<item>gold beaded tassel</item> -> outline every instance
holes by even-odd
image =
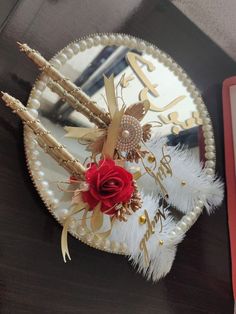
[[[51,81],[48,83],[48,87],[54,92],[59,95],[60,98],[66,101],[77,111],[81,113],[86,117],[88,118],[88,120],[96,125],[100,128],[106,128],[107,126],[102,120],[95,115],[94,115],[92,111],[91,111],[79,101],[70,94],[63,89],[59,84],[53,81]]]
[[[127,221],[127,215],[130,215],[138,210],[142,207],[142,199],[140,194],[138,190],[137,184],[135,180],[133,180],[134,191],[130,201],[128,202],[130,203],[126,203],[118,205],[118,210],[116,214],[116,218],[120,221]]]
[[[72,82],[67,78],[65,77],[56,69],[39,53],[33,49],[32,49],[26,44],[22,44],[18,42],[19,47],[21,51],[25,53],[35,64],[58,84],[69,94],[73,96],[77,100],[90,110],[91,112],[107,126],[110,124],[110,118],[108,114],[100,110],[96,105],[94,101],[89,97],[79,88]],[[78,112],[81,107],[77,107]]]
[[[27,108],[23,106],[21,102],[8,94],[2,92],[2,98],[8,107],[10,107],[22,120],[28,127],[30,127],[37,137],[37,140],[40,146],[53,158],[67,171],[72,175],[82,178],[85,172],[85,167],[66,150],[64,146],[59,143],[50,133],[49,131],[45,129],[43,125],[28,112]]]

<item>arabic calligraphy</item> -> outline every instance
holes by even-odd
[[[148,100],[150,104],[150,110],[156,112],[163,112],[172,108],[184,100],[187,96],[183,95],[177,96],[171,101],[167,104],[161,107],[151,101],[148,94],[152,94],[153,97],[157,98],[160,96],[157,90],[157,84],[154,84],[149,80],[141,67],[141,64],[145,66],[149,72],[153,72],[156,68],[151,61],[147,60],[142,56],[136,53],[132,52],[128,52],[126,56],[127,60],[137,77],[141,82],[144,86],[139,93],[139,100],[141,101]],[[197,111],[192,112],[190,117],[183,121],[179,120],[179,113],[176,111],[169,113],[167,117],[163,115],[159,115],[158,117],[161,122],[161,127],[164,124],[172,124],[171,132],[175,135],[179,134],[180,130],[185,130],[191,128],[196,125],[202,125],[202,119]]]
[[[191,128],[195,125],[200,125],[202,124],[202,120],[200,117],[199,112],[195,111],[191,113],[191,117],[187,119],[184,121],[180,121],[178,112],[172,112],[167,115],[167,117],[160,115],[158,117],[163,124],[172,124],[174,125],[171,130],[172,130],[172,133],[177,135],[182,130],[180,129],[185,130]]]

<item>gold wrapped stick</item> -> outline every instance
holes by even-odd
[[[110,119],[108,115],[97,107],[94,101],[72,82],[67,78],[65,77],[56,69],[38,52],[31,48],[26,44],[18,43],[20,50],[26,54],[36,65],[57,83],[69,94],[70,94],[74,97],[81,103],[90,110],[91,113],[96,116],[108,126],[110,123]],[[79,110],[79,106],[77,109]]]
[[[100,128],[106,128],[107,126],[99,117],[94,114],[85,106],[71,94],[67,92],[57,83],[51,80],[50,80],[48,84],[48,87],[54,92],[60,96],[60,98],[66,101],[77,111],[81,113],[86,117],[88,118],[88,120],[96,125]]]
[[[25,106],[18,100],[6,93],[2,93],[2,98],[8,107],[10,107],[13,111],[15,113],[21,118],[24,124],[31,128],[34,133],[37,137],[37,140],[40,146],[53,158],[69,173],[77,177],[82,178],[86,170],[86,168],[66,150],[64,146],[59,143],[50,133],[40,122],[39,120],[34,118],[29,112]]]

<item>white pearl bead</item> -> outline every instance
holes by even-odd
[[[137,40],[135,38],[131,38],[129,44],[130,47],[132,48],[136,47],[137,44]]]
[[[195,206],[195,207],[193,211],[197,214],[201,213],[202,209],[198,206]]]
[[[34,169],[39,170],[40,166],[41,168],[42,163],[38,160],[34,162],[32,166],[33,166]]]
[[[208,138],[210,139],[205,139],[205,143],[206,145],[210,145],[214,144],[214,139],[212,138]]]
[[[114,45],[112,44],[117,44],[115,35],[110,35],[108,41],[109,44]]]
[[[208,139],[209,138],[213,138],[213,132],[209,131],[205,131],[207,132],[204,132],[205,137]]]
[[[46,197],[52,197],[54,194],[55,193],[51,190],[47,190],[46,192],[45,190],[45,194],[48,196]]]
[[[81,52],[82,50],[83,52],[86,48],[86,42],[83,40],[79,42]]]
[[[110,240],[106,239],[104,245],[104,249],[109,250],[110,248]]]
[[[185,222],[189,225],[193,224],[192,223],[192,218],[188,215],[186,215],[185,218]]]
[[[205,163],[205,166],[208,168],[214,168],[215,166],[215,162],[211,160],[207,160]]]
[[[125,35],[123,38],[124,44],[128,46],[129,44],[130,39],[129,36]]]
[[[175,228],[176,233],[181,233],[182,232],[182,228],[181,227],[177,225]]]
[[[94,40],[94,45],[98,45],[100,42],[100,36],[96,36],[92,39]]]
[[[74,55],[74,53],[72,49],[68,47],[65,49],[64,50],[65,55],[69,58],[67,59],[69,59],[73,57]]]
[[[46,84],[48,83],[49,77],[45,74],[44,74],[40,76],[40,80]]]
[[[195,99],[195,103],[198,105],[202,105],[203,104],[202,99],[201,97],[196,97]]]
[[[36,100],[42,95],[42,92],[40,90],[36,89],[34,89],[32,94],[34,98],[32,98],[31,100],[31,104],[33,100],[33,99]],[[38,109],[39,107],[38,108],[34,107],[31,105],[33,108]],[[40,103],[39,104],[40,106]]]
[[[146,46],[145,42],[141,41],[138,43],[138,49],[143,50],[144,50]]]
[[[148,54],[152,54],[153,50],[151,45],[146,45],[146,51]]]
[[[214,170],[210,168],[207,168],[206,172],[208,176],[209,175],[211,176],[214,175]]]
[[[215,153],[213,152],[207,152],[206,154],[205,152],[205,157],[208,159],[214,159],[215,157]]]
[[[190,218],[194,220],[196,217],[196,213],[193,211],[192,210],[189,214]]]
[[[203,119],[203,121],[205,124],[209,124],[211,122],[210,118],[207,117]]]
[[[208,117],[208,113],[205,108],[201,111],[201,116],[204,120],[205,117]]]
[[[100,246],[102,242],[102,238],[101,238],[98,236],[97,235],[93,241],[94,243],[98,248]]]
[[[60,68],[62,64],[61,64],[60,60],[56,59],[54,59],[51,63],[53,67],[56,67],[54,68],[59,69]]]
[[[68,59],[66,54],[65,53],[61,53],[57,58],[59,59],[62,64],[64,64]]]
[[[126,253],[128,249],[127,245],[124,243],[120,243],[120,250],[122,253]]]
[[[116,38],[117,43],[120,45],[123,43],[123,37],[121,35],[117,35]]]
[[[93,38],[89,38],[86,40],[87,48],[91,48],[92,47],[94,43]]]
[[[171,237],[175,237],[176,236],[176,232],[175,231],[171,231],[170,234]]]
[[[106,45],[109,41],[109,39],[107,35],[105,35],[101,36],[101,40],[100,38],[101,44]]]
[[[31,99],[29,104],[31,108],[35,109],[39,109],[40,107],[40,103],[37,99],[33,98]],[[39,91],[38,92],[41,96],[41,92]]]
[[[39,179],[40,179],[46,174],[42,171],[38,171],[37,170],[36,175],[38,178]]]
[[[124,138],[128,138],[130,136],[130,132],[127,130],[123,130],[122,133],[122,137]]]
[[[53,198],[51,201],[51,202],[54,207],[58,206],[59,202],[60,201],[56,198]]]
[[[31,150],[35,149],[36,144],[37,146],[37,141],[34,139],[28,142],[28,146]]]
[[[191,222],[191,218],[190,218],[186,215],[182,218],[182,222],[183,220],[188,226]]]
[[[79,43],[74,43],[70,45],[70,47],[73,51],[75,55],[76,54],[79,52],[80,48]]]
[[[44,82],[40,81],[36,83],[36,89],[40,90],[38,91],[43,91],[45,89],[46,85]]]
[[[43,181],[39,181],[41,182],[39,183],[42,188],[43,189],[47,189],[49,185],[48,181],[44,180]]]
[[[77,54],[79,52],[80,48],[79,44],[78,43],[74,43],[70,46],[74,53],[75,54]]]
[[[77,229],[77,233],[81,236],[84,236],[86,233],[86,231],[84,227],[79,226]]]
[[[197,203],[197,205],[201,208],[202,208],[204,204],[202,200],[198,200]]]
[[[59,208],[61,209],[57,209],[55,212],[59,219],[63,220],[67,218],[69,211],[68,209],[64,208]]]
[[[28,109],[28,112],[35,118],[39,117],[38,116],[38,111],[35,109]]]
[[[118,251],[120,246],[118,242],[114,241],[112,241],[111,244],[112,251],[113,250],[117,252]]]
[[[212,129],[211,125],[203,125],[202,128],[204,131],[211,131]]]
[[[69,226],[70,224],[70,229],[75,229],[75,228],[77,224],[77,222],[75,218],[71,218],[70,221]]]
[[[32,151],[31,159],[34,160],[38,159],[39,153],[39,151],[35,150]]]
[[[207,152],[214,152],[215,149],[213,145],[208,145],[205,147],[206,151]]]
[[[187,224],[183,221],[180,221],[179,224],[180,227],[184,230],[188,229],[187,228]]]

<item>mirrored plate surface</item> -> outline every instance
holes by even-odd
[[[200,159],[199,146],[204,150],[203,134],[205,138],[205,143],[214,146],[214,141],[209,117],[204,104],[196,88],[187,75],[170,57],[156,47],[146,42],[127,35],[113,34],[103,34],[88,37],[70,44],[57,54],[51,61],[56,68],[79,87],[97,103],[102,110],[107,111],[104,84],[104,74],[108,77],[113,74],[119,103],[129,105],[147,99],[151,105],[151,109],[145,117],[142,123],[152,122],[155,127],[155,131],[161,135],[167,137],[169,146],[180,145],[189,150]],[[75,139],[66,138],[65,126],[89,127],[94,126],[82,114],[76,111],[55,93],[51,91],[48,85],[49,79],[43,72],[33,87],[28,104],[33,114],[37,115],[46,128],[75,156],[85,162],[89,155],[84,144]],[[29,130],[25,129],[25,145],[28,165],[33,181],[45,204],[56,219],[62,224],[71,204],[72,192],[62,191],[67,189],[63,182],[68,181],[68,174],[38,146],[34,136]],[[88,244],[94,247],[111,252],[126,254],[126,244],[110,241],[109,237],[101,242],[92,232],[86,233],[80,223],[82,215],[78,214],[71,223],[70,230],[71,234]],[[140,180],[139,184],[145,193],[149,193],[149,187]],[[214,154],[206,152],[206,158],[210,161],[214,161]],[[109,221],[105,219],[103,231],[107,230]],[[177,222],[181,219],[181,215],[174,215]],[[138,165],[134,164],[129,167],[135,167]]]

